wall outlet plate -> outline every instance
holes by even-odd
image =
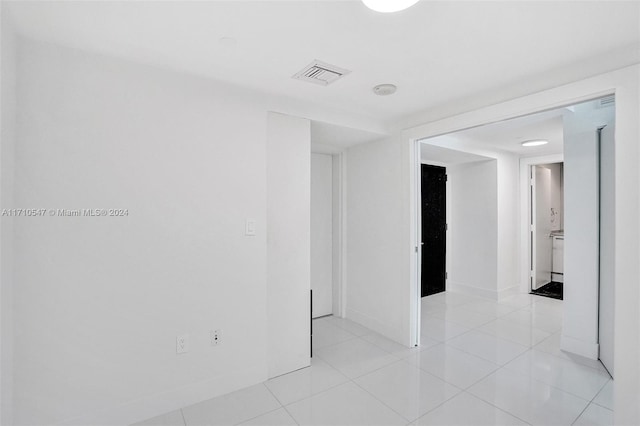
[[[221,335],[221,330],[217,329],[215,330],[211,330],[210,333],[211,345],[214,346],[221,344],[222,334]]]

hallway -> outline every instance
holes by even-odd
[[[221,425],[237,424],[258,425],[506,425],[545,424],[606,425],[612,422],[612,381],[600,363],[559,351],[562,301],[523,294],[499,302],[448,292],[423,298],[422,344],[421,348],[406,348],[348,320],[329,316],[314,321],[315,352],[311,367],[289,373],[258,385],[191,406],[142,423],[146,425]]]

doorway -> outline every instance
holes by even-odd
[[[446,183],[447,180],[446,168],[432,165],[422,164],[421,169],[422,254],[421,297],[427,296],[445,291],[446,283]]]
[[[466,220],[473,223],[472,231],[488,230],[482,239],[472,238],[470,228],[463,231],[451,220],[452,233],[465,237],[450,246],[450,250],[470,247],[474,241],[481,241],[483,246],[470,252],[475,264],[452,265],[449,269],[451,281],[445,290],[493,299],[500,309],[502,300],[519,293],[528,293],[554,281],[564,281],[564,271],[571,280],[563,284],[563,301],[548,301],[560,307],[560,327],[552,330],[561,349],[593,360],[614,345],[607,338],[612,334],[611,318],[613,273],[599,274],[604,262],[612,263],[612,249],[601,246],[599,232],[602,215],[614,215],[614,201],[601,202],[599,198],[600,186],[608,186],[607,194],[616,194],[612,180],[599,182],[600,169],[609,178],[614,175],[615,166],[611,161],[600,163],[597,129],[614,121],[616,103],[610,98],[600,98],[517,118],[431,137],[419,142],[492,157],[497,161],[497,174],[488,163],[477,165],[486,167],[483,173],[492,192],[484,194],[474,205],[488,209],[485,216],[479,217],[477,209],[466,210]],[[551,186],[550,166],[554,163],[563,163],[561,172],[562,198],[566,189],[566,207],[562,201],[556,206],[549,200],[534,205],[532,201],[531,182],[537,179],[542,186]],[[537,230],[530,218],[532,210],[545,220],[545,225],[537,225],[541,234],[537,242],[544,243],[546,252],[538,255],[544,262],[534,262],[536,240],[530,235]],[[556,248],[564,259],[556,262],[558,268],[553,267],[553,231],[557,234]],[[458,279],[456,266],[471,272],[462,286]],[[455,301],[458,296],[445,294],[440,299]],[[568,243],[563,240],[564,223],[569,234]],[[465,181],[467,189],[479,181],[475,179]],[[467,190],[469,198],[477,197],[480,192]],[[522,227],[521,239],[518,243],[518,221]],[[521,300],[529,303],[531,296],[522,294]],[[604,356],[601,360],[609,368],[611,363]],[[539,145],[530,145],[530,141],[545,141]],[[486,280],[482,281],[482,268],[486,269]],[[418,203],[417,213],[422,215],[422,206]],[[421,314],[424,299],[416,311]],[[459,211],[461,207],[455,204],[452,210]],[[548,165],[539,169],[531,165]],[[559,218],[560,208],[564,217]],[[454,182],[453,168],[450,173]]]
[[[530,237],[530,293],[541,296],[562,300],[563,296],[564,268],[564,185],[563,181],[564,173],[564,162],[545,164],[537,164],[529,166],[530,183],[529,187],[530,205],[530,222],[531,226]]]

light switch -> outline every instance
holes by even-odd
[[[246,222],[245,231],[245,235],[248,236],[255,236],[256,234],[256,220],[254,219],[247,219]]]

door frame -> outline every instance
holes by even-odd
[[[422,140],[445,135],[469,129],[565,107],[615,94],[619,100],[618,91],[609,87],[599,91],[580,90],[572,95],[562,92],[556,96],[552,96],[553,101],[537,99],[532,95],[451,117],[446,118],[402,131],[403,149],[403,158],[408,159],[406,180],[409,190],[407,194],[409,209],[408,227],[409,235],[409,312],[408,337],[411,346],[420,344],[421,300],[420,294],[421,252],[419,237],[421,233],[419,206],[420,196],[420,144]],[[521,277],[520,288],[525,288],[529,280]],[[616,123],[619,119],[620,110],[616,108]],[[521,249],[521,273],[522,275],[522,253]]]
[[[543,156],[521,158],[519,170],[520,176],[520,251],[520,280],[521,284],[520,288],[521,292],[529,293],[531,280],[531,264],[530,260],[532,256],[531,244],[532,244],[529,226],[531,222],[531,210],[532,206],[531,199],[531,190],[529,174],[532,167],[537,165],[564,162],[564,154],[556,154]]]

